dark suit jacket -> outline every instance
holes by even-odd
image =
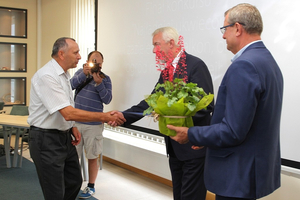
[[[269,194],[280,186],[280,174],[281,166],[279,137],[281,112],[283,93],[283,78],[277,63],[261,41],[252,44],[231,64],[226,73],[219,88],[217,99],[211,126],[197,127],[190,128],[188,132],[188,136],[191,143],[200,146],[207,146],[206,164],[204,173],[206,186],[208,190],[222,196],[245,198],[259,198]]]
[[[202,87],[207,94],[209,93],[213,94],[213,88],[211,76],[205,63],[201,59],[186,53],[186,58],[188,81],[189,82],[197,83],[198,87]],[[191,144],[189,143],[182,145],[172,140],[167,136],[165,136],[165,140],[167,149],[167,154],[172,156],[176,156],[180,160],[187,160],[201,157],[205,156],[205,149],[195,151],[191,149]],[[125,112],[136,112],[141,113],[149,107],[145,100],[142,100],[140,103],[123,112],[126,122],[123,126],[126,126],[142,118],[142,116],[130,114]],[[211,113],[213,111],[213,107],[214,103],[212,102],[210,106],[208,106],[207,110],[202,110],[196,113],[196,114],[193,118],[194,125],[197,126],[210,125]],[[162,73],[157,83],[163,83]],[[174,74],[174,78],[184,78],[179,75]],[[155,91],[153,89],[152,93]]]

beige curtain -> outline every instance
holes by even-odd
[[[72,1],[71,20],[71,37],[75,39],[79,46],[80,50],[81,59],[78,64],[77,68],[69,70],[72,77],[76,71],[86,62],[88,53],[94,50],[95,48],[95,0],[74,0]]]

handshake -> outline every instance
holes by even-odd
[[[107,114],[107,119],[105,121],[107,124],[113,127],[122,125],[123,124],[126,122],[126,119],[125,119],[123,114],[121,112],[117,111],[111,111],[104,114]]]

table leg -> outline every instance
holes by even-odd
[[[21,142],[20,153],[18,162],[18,164],[19,162],[18,167],[22,167],[22,162],[23,148],[23,142],[24,144],[23,140],[23,136],[24,138],[26,131],[29,129],[24,129],[22,134],[21,137]]]
[[[8,131],[6,127],[7,126],[3,126],[4,142],[5,150],[6,158],[6,162],[7,168],[11,168],[10,153],[10,148],[9,139],[8,135],[10,134],[7,133]]]
[[[17,130],[15,138],[15,142],[14,155],[13,162],[12,166],[15,167],[17,166],[17,162],[19,154],[18,151],[19,147],[19,143],[20,133],[21,132],[20,128],[17,128]]]

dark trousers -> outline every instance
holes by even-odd
[[[32,129],[29,132],[29,145],[31,158],[32,158],[36,167],[37,172],[45,200],[74,200],[78,194],[81,186],[82,182],[81,172],[76,149],[71,143],[71,131],[63,132],[55,131],[47,129],[40,130]]]
[[[225,197],[217,195],[216,194],[216,199],[214,200],[255,200],[257,199],[249,198],[239,198],[229,197]]]
[[[204,179],[203,175],[205,159],[204,157],[190,160],[181,161],[174,157],[169,156],[169,164],[171,172],[172,177],[173,191],[173,196],[174,200],[205,200],[207,191],[204,183]]]

